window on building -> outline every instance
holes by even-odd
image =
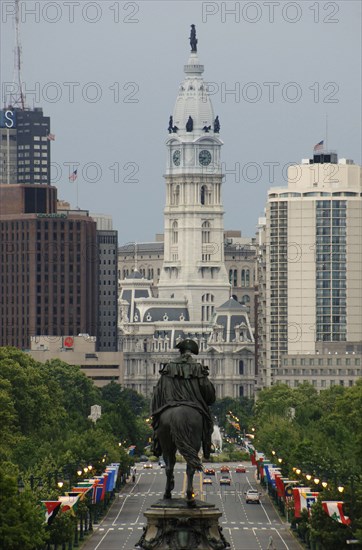
[[[243,360],[239,360],[239,375],[244,375],[244,364]]]
[[[200,201],[202,205],[205,205],[210,204],[210,194],[208,189],[206,185],[202,185],[200,191]]]
[[[214,295],[207,293],[202,296],[202,321],[210,321],[214,313]]]
[[[173,245],[178,244],[178,225],[177,221],[174,221],[172,225],[172,243]]]
[[[241,286],[244,287],[249,287],[250,285],[250,270],[246,268],[243,268],[241,271]]]
[[[210,243],[210,230],[211,226],[209,221],[204,221],[202,224],[202,243]]]
[[[178,185],[177,184],[174,190],[173,197],[173,204],[175,205],[179,205],[180,195],[180,186]]]
[[[244,295],[241,300],[241,304],[247,306],[249,306],[250,302],[250,296],[246,295]]]

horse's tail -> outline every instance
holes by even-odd
[[[190,440],[189,427],[185,423],[183,418],[176,414],[173,416],[170,428],[172,438],[177,448],[188,464],[193,468],[198,471],[202,471],[203,469],[202,464],[197,451],[187,442]]]

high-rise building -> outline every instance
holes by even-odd
[[[51,163],[50,150],[50,143],[54,137],[50,132],[50,118],[44,116],[42,108],[24,109],[10,107],[0,110],[0,132],[1,142],[0,165],[0,184],[24,183],[29,184],[45,184],[50,185],[50,167]]]
[[[271,188],[268,194],[265,226],[260,229],[265,232],[259,270],[265,279],[263,292],[259,293],[259,319],[264,319],[259,335],[260,364],[263,383],[270,386],[287,356],[323,353],[345,353],[362,342],[362,174],[361,167],[346,159],[337,160],[337,153],[323,152],[314,155],[312,159],[304,160],[302,164],[290,167],[288,173],[288,187]]]
[[[96,335],[98,314],[98,261],[96,235],[96,223],[83,211],[66,212],[57,210],[57,189],[47,185],[1,184],[0,190],[0,345],[10,345],[22,348],[30,348],[30,336],[45,335],[53,336],[87,334]]]
[[[97,230],[96,236],[97,240],[97,249],[99,261],[98,266],[99,273],[98,280],[98,287],[99,291],[98,300],[97,346],[98,351],[118,351],[118,278],[117,265],[118,243],[118,233],[114,230]]]

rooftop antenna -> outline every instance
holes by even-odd
[[[21,60],[22,48],[20,40],[20,7],[19,0],[15,0],[15,31],[16,41],[14,53],[15,54],[14,67],[14,72],[15,73],[13,78],[13,82],[17,81],[18,87],[18,91],[19,95],[17,97],[13,94],[10,95],[10,102],[13,106],[17,106],[24,110],[25,110],[25,96],[23,92],[23,86],[21,74]]]

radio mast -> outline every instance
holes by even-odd
[[[23,110],[25,110],[25,96],[23,92],[23,86],[21,72],[21,62],[22,48],[20,40],[20,7],[19,0],[15,0],[15,36],[16,42],[14,52],[14,70],[13,83],[18,85],[18,89],[16,93],[10,95],[10,101],[13,106],[17,106]]]

